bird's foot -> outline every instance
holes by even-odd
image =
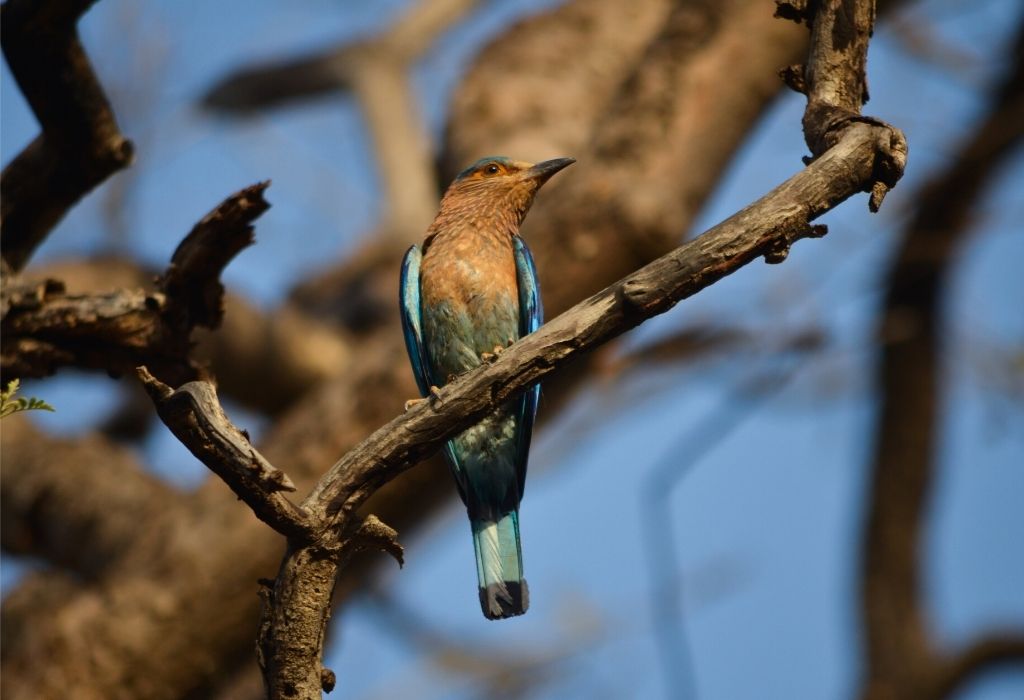
[[[436,386],[430,386],[430,397],[418,398],[407,400],[404,405],[404,410],[407,411],[420,404],[431,399],[440,400],[440,389]]]
[[[489,363],[494,362],[503,351],[504,349],[501,345],[496,345],[491,352],[484,352],[480,354],[480,358],[482,362]]]

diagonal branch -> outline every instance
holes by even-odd
[[[496,361],[470,372],[442,389],[435,403],[421,405],[386,424],[340,459],[325,475],[301,507],[311,518],[316,537],[293,537],[275,585],[261,648],[270,697],[319,697],[324,670],[320,666],[323,636],[335,577],[351,551],[353,535],[363,523],[355,511],[382,485],[437,451],[444,441],[589,351],[660,313],[761,256],[770,262],[780,262],[794,241],[824,235],[825,229],[809,222],[872,183],[877,159],[894,157],[888,150],[894,139],[890,128],[861,124],[848,129],[839,143],[798,174],[755,203],[709,231],[568,310],[506,350]]]
[[[0,213],[3,236],[3,261],[14,271],[20,270],[48,233],[79,199],[115,172],[132,164],[133,144],[121,135],[109,104],[77,36],[76,23],[95,0],[7,0],[0,9],[0,43],[11,71],[40,124],[43,132],[4,168],[0,181],[3,197]]]
[[[808,223],[861,189],[873,176],[875,159],[886,153],[891,140],[890,129],[860,125],[821,158],[755,203],[691,241],[564,312],[503,352],[494,363],[478,368],[443,388],[433,405],[417,407],[383,427],[351,451],[327,473],[303,505],[330,525],[336,524],[361,505],[371,492],[401,471],[429,456],[447,439],[575,359],[658,314],[759,257],[777,263],[796,240],[824,235],[825,228]]]

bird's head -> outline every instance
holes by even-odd
[[[450,185],[442,200],[441,212],[456,215],[468,215],[478,218],[494,217],[518,227],[530,206],[537,191],[554,174],[576,161],[572,158],[560,158],[534,163],[513,160],[501,156],[482,158],[461,172]]]

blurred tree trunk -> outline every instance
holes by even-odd
[[[1002,166],[1017,151],[1024,136],[1024,28],[1022,24],[1003,80],[992,89],[988,109],[942,172],[918,193],[911,218],[885,280],[886,294],[875,329],[881,353],[876,383],[881,402],[875,429],[871,489],[862,552],[862,596],[866,668],[862,697],[866,700],[915,698],[939,700],[951,696],[972,677],[998,663],[1024,664],[1024,634],[999,630],[961,650],[949,651],[938,648],[930,632],[921,565],[932,485],[939,459],[938,447],[945,406],[941,366],[944,359],[947,283],[974,222],[972,215]]]

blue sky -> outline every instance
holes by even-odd
[[[878,216],[869,216],[863,195],[825,217],[830,235],[798,243],[783,266],[752,264],[627,337],[621,349],[636,348],[687,324],[724,318],[754,329],[821,326],[832,340],[829,353],[793,362],[758,351],[687,367],[660,366],[587,387],[536,439],[521,520],[532,608],[526,617],[490,624],[479,615],[468,525],[456,500],[406,545],[406,569],[382,568],[379,588],[392,602],[385,606],[369,597],[335,615],[338,628],[327,662],[339,675],[338,697],[470,698],[482,693],[479,680],[448,670],[454,658],[395,629],[386,609],[411,610],[421,629],[485,658],[522,660],[553,655],[562,660],[546,675],[534,670],[531,697],[666,697],[654,629],[665,621],[650,612],[651,577],[644,542],[668,543],[699,698],[834,698],[850,696],[859,673],[856,562],[873,413],[871,333],[881,274],[917,187],[948,158],[983,106],[976,97],[1000,67],[998,57],[1022,13],[1011,0],[986,0],[963,10],[955,0],[931,0],[914,10],[940,40],[965,57],[954,72],[910,55],[894,32],[881,27],[870,48],[871,99],[866,111],[904,128],[911,146],[907,175]],[[270,308],[306,273],[349,252],[373,226],[380,203],[372,155],[353,101],[333,96],[240,122],[206,115],[193,106],[202,91],[233,67],[363,35],[385,24],[405,3],[268,2],[151,2],[139,7],[125,0],[103,0],[88,13],[81,32],[126,132],[140,149],[121,236],[104,217],[105,185],[60,223],[38,255],[40,261],[115,247],[162,266],[189,227],[225,195],[269,177],[272,209],[257,222],[257,245],[238,256],[225,275],[228,286]],[[952,647],[997,624],[1024,627],[1024,507],[1024,416],[977,368],[979,347],[1024,347],[1024,280],[1016,269],[1024,256],[1024,154],[1018,152],[979,208],[977,232],[961,252],[950,293],[946,406],[938,479],[924,559],[928,600],[937,639]],[[703,230],[756,198],[800,168],[802,100],[789,94],[781,98],[742,151],[694,229]],[[452,30],[415,72],[421,108],[434,135],[440,132],[450,91],[480,45],[512,19],[551,2],[488,3],[468,23]],[[109,378],[68,375],[26,388],[61,408],[39,421],[54,431],[80,433],[114,405]],[[202,467],[162,429],[147,442],[147,455],[164,477],[188,487],[207,477]],[[4,67],[1,89],[4,163],[35,135],[37,127]],[[663,498],[670,511],[669,532],[652,533],[645,483],[677,461],[683,473]],[[758,403],[735,395],[745,377],[789,363],[792,379],[776,394]],[[958,697],[989,700],[1024,696],[1024,672],[990,674]],[[702,422],[722,412],[733,428],[692,462],[683,460]],[[9,588],[19,566],[5,556],[4,581]],[[258,428],[258,419],[234,408],[237,423]]]

